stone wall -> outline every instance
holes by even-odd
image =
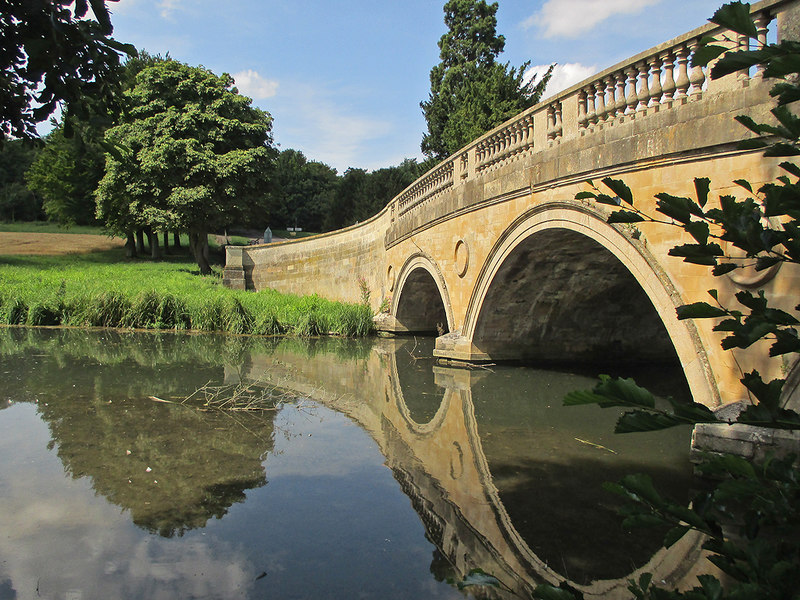
[[[372,306],[377,307],[386,293],[384,267],[385,263],[383,239],[386,228],[386,209],[368,221],[336,232],[295,240],[245,247],[227,247],[226,252],[226,264],[224,272],[224,284],[232,288],[259,290],[269,288],[300,295],[316,294],[334,300],[357,302],[361,300],[360,278],[369,290]]]

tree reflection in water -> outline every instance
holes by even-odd
[[[221,383],[225,372],[218,358],[224,354],[222,340],[213,336],[187,339],[172,335],[140,335],[135,345],[125,343],[125,334],[103,332],[104,344],[80,332],[44,332],[44,337],[60,350],[51,356],[39,355],[40,365],[35,369],[14,368],[12,356],[4,356],[5,366],[36,379],[24,387],[34,392],[39,412],[51,430],[50,447],[55,449],[67,472],[74,478],[89,477],[94,490],[129,513],[136,526],[168,538],[205,525],[212,518],[221,518],[233,503],[244,501],[246,490],[263,486],[268,482],[262,460],[273,447],[273,412],[227,414],[217,411],[205,412],[186,406],[153,402],[148,396],[183,398],[208,382]],[[24,341],[32,332],[4,330],[5,348],[12,342],[18,353],[17,360],[31,360],[23,353]],[[90,386],[64,391],[65,373],[76,374]],[[30,339],[42,342],[40,335]]]

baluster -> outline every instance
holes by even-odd
[[[587,117],[588,125],[591,129],[592,126],[598,122],[594,92],[594,87],[590,84],[587,88]]]
[[[638,94],[637,92],[638,103],[636,109],[645,114],[650,97],[650,93],[648,80],[649,78],[649,66],[646,60],[637,64],[639,85]]]
[[[508,141],[506,154],[510,157],[515,153],[518,140],[517,133],[517,122],[511,124],[508,128],[508,132],[506,136]]]
[[[738,35],[737,40],[738,51],[749,51],[749,38],[745,35]],[[737,79],[744,88],[749,84],[749,69],[743,69],[737,73]]]
[[[763,11],[756,16],[755,23],[757,30],[757,39],[758,49],[763,48],[767,43],[768,26],[771,21],[771,17],[769,11]],[[754,76],[756,78],[763,78],[764,68],[763,64],[757,64]]]
[[[613,122],[617,115],[617,111],[616,107],[617,103],[616,90],[616,78],[612,73],[607,80],[607,87],[609,98],[607,105],[607,121]]]
[[[534,145],[534,118],[532,114],[530,114],[525,118],[526,126],[526,133],[525,150],[527,150]]]
[[[606,84],[602,79],[594,83],[594,90],[596,98],[595,101],[595,107],[596,121],[599,123],[603,123],[606,117],[605,94],[605,90]]]
[[[666,51],[661,55],[662,65],[664,73],[664,81],[662,87],[663,99],[662,103],[668,107],[672,106],[673,99],[676,87],[673,75],[674,69],[674,59],[671,51]]]
[[[627,91],[625,95],[626,107],[623,112],[626,114],[635,114],[636,105],[638,104],[638,96],[636,90],[636,81],[638,73],[638,69],[634,66],[630,66],[625,72],[627,76]]]
[[[555,137],[560,138],[563,132],[562,115],[562,106],[560,102],[556,102],[555,105]]]
[[[581,90],[578,95],[578,121],[579,129],[582,130],[586,129],[588,124],[587,109],[587,94],[585,90]]]
[[[689,74],[689,78],[691,86],[689,94],[691,101],[700,100],[702,97],[702,87],[706,77],[701,66],[692,64]],[[693,58],[698,46],[698,40],[693,40],[687,44]]]
[[[674,96],[674,100],[682,104],[686,102],[687,96],[687,91],[690,83],[689,80],[687,67],[688,59],[688,50],[685,45],[681,45],[676,52],[676,63],[678,71],[677,77],[675,81],[676,91]]]
[[[547,109],[547,140],[552,141],[555,137],[555,110],[554,105],[549,105]]]
[[[627,105],[625,89],[627,78],[624,71],[619,71],[616,75],[616,87],[617,91],[616,96],[617,100],[616,105],[616,116],[622,119],[625,113]]]
[[[519,120],[513,124],[513,146],[512,144],[513,155],[517,155],[521,152],[524,141],[524,132],[522,124],[522,120]]]
[[[650,85],[650,99],[649,106],[658,111],[660,104],[662,92],[661,79],[661,68],[662,62],[659,56],[651,57],[652,71],[652,82]]]

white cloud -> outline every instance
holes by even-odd
[[[552,75],[545,89],[542,99],[549,97],[597,73],[599,69],[594,65],[589,66],[578,63],[567,63],[563,64],[558,64],[554,67]],[[531,77],[536,76],[537,79],[543,76],[547,71],[550,65],[536,65],[529,68],[525,74],[525,80],[529,81]]]
[[[390,133],[392,127],[390,122],[365,115],[354,108],[343,96],[347,96],[347,92],[333,92],[300,84],[294,89],[285,91],[280,97],[288,103],[274,108],[276,138],[286,147],[302,150],[309,160],[319,161],[334,167],[341,173],[349,167],[370,167],[370,143]]]
[[[276,95],[279,85],[278,81],[266,79],[256,71],[252,70],[247,70],[232,74],[240,93],[255,100],[270,98]]]
[[[620,14],[634,14],[642,11],[645,7],[655,5],[662,0],[547,0],[539,12],[526,19],[522,24],[526,28],[536,26],[540,29],[544,38],[559,37],[573,38],[592,29],[598,24],[613,15]]]
[[[180,3],[181,4],[182,0],[161,0],[159,3],[160,11],[160,15],[164,18],[169,18],[174,11],[179,8]]]

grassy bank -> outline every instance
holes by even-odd
[[[52,222],[43,221],[21,222],[0,222],[0,232],[39,233],[61,233],[84,234],[105,235],[105,231],[100,226],[82,225],[65,226]]]
[[[196,265],[183,258],[156,262],[122,259],[119,250],[80,255],[52,256],[0,256],[0,324],[37,326],[48,325],[216,331],[262,335],[285,334],[303,336],[331,334],[361,337],[373,331],[370,307],[329,301],[316,296],[300,297],[267,290],[257,293],[232,290],[223,287],[219,276],[198,276]]]

